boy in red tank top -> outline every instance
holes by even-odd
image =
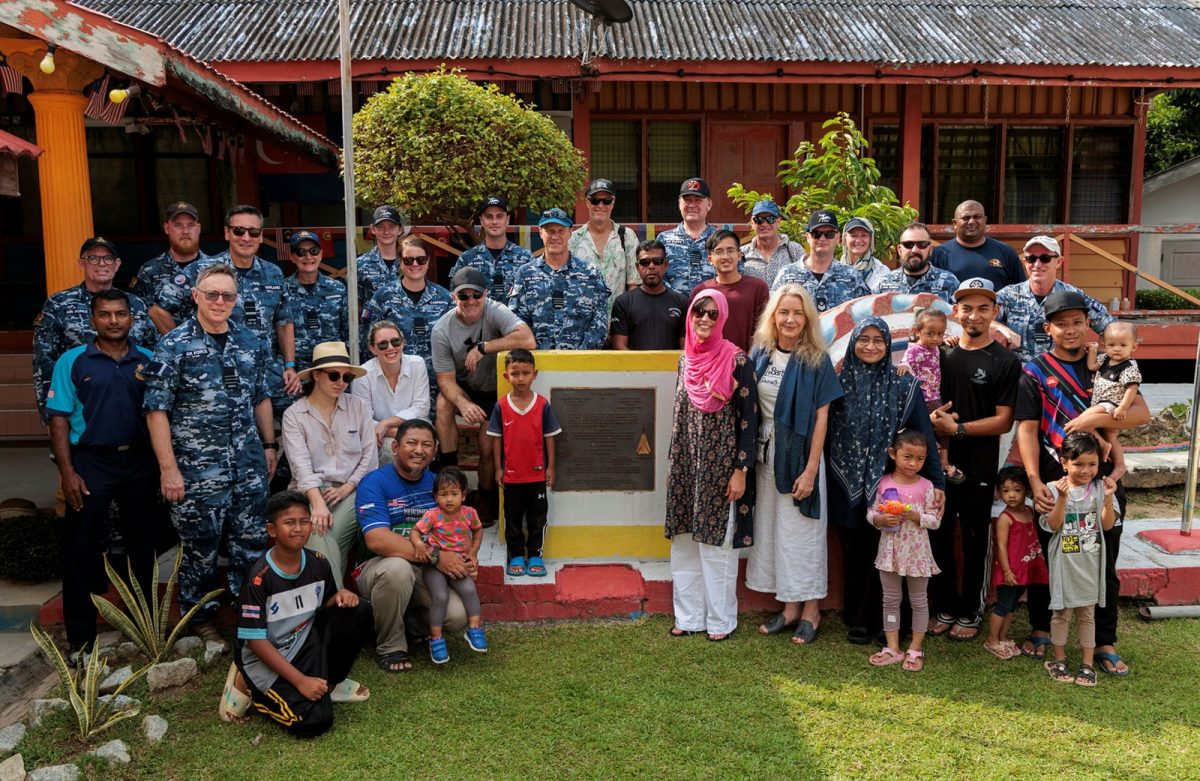
[[[554,437],[562,431],[548,400],[530,388],[537,375],[533,353],[524,349],[514,349],[506,354],[504,376],[513,390],[496,402],[488,426],[488,434],[501,440],[500,446],[493,448],[497,474],[503,486],[505,530],[509,575],[543,577],[547,574],[542,555],[548,508],[547,492],[554,482]]]

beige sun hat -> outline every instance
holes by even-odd
[[[366,375],[365,369],[355,365],[351,362],[348,349],[345,343],[341,341],[319,343],[313,350],[313,360],[311,366],[297,373],[300,380],[306,381],[310,379],[314,369],[341,369],[353,374],[356,378]]]

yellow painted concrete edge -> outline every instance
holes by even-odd
[[[547,527],[544,552],[546,558],[589,558],[602,557],[668,558],[670,553],[670,541],[664,537],[664,528],[662,524],[635,526],[555,526],[552,518]],[[503,541],[503,528],[499,537]]]

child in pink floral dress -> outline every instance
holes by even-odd
[[[868,510],[867,519],[882,531],[875,566],[879,570],[883,589],[883,624],[887,645],[869,658],[872,665],[883,666],[903,662],[903,670],[917,672],[924,666],[923,642],[929,621],[927,588],[930,577],[941,572],[934,561],[927,530],[939,528],[941,515],[933,511],[934,489],[932,482],[918,475],[927,455],[928,446],[925,434],[917,429],[902,429],[896,435],[887,453],[895,464],[895,471],[881,478],[875,504]],[[899,617],[904,580],[907,580],[909,599],[912,611],[912,638],[909,648],[902,655],[899,644]]]
[[[942,405],[941,394],[941,349],[944,342],[948,316],[940,310],[931,308],[917,310],[912,334],[900,366],[899,373],[904,374],[906,369],[912,373],[919,383],[928,411],[932,412]],[[951,483],[958,484],[964,480],[964,475],[948,461],[948,438],[938,437],[938,451],[944,472]]]

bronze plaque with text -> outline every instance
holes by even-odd
[[[653,491],[655,486],[655,388],[553,388],[551,400],[553,409],[562,427],[562,434],[556,438],[556,470],[554,491]]]

